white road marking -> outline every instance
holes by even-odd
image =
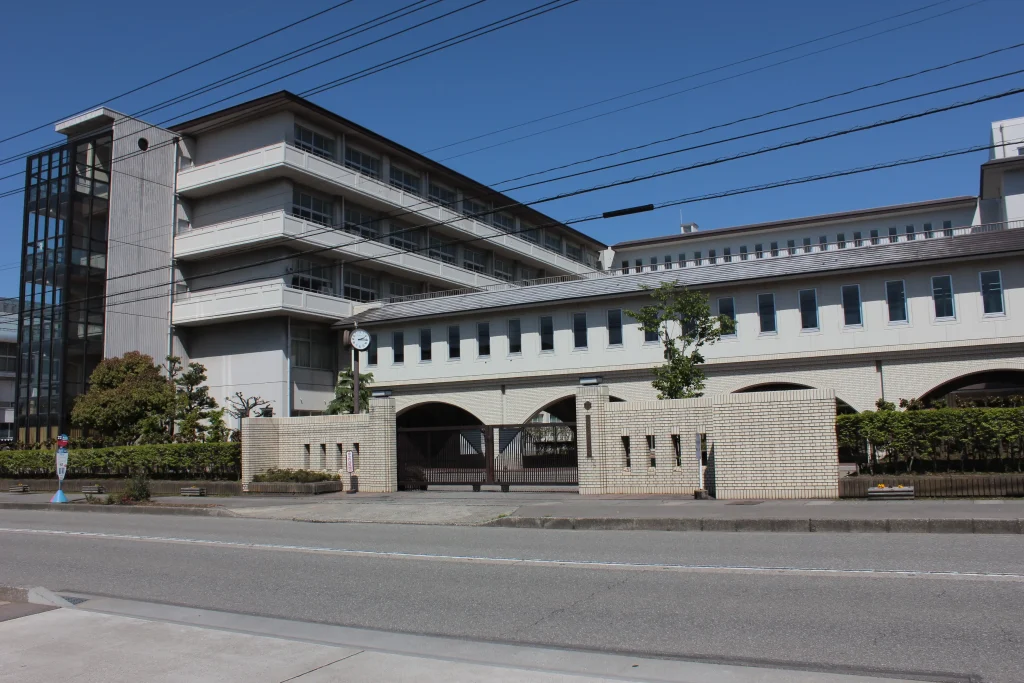
[[[801,567],[785,566],[725,565],[620,562],[599,560],[569,560],[519,557],[457,555],[370,550],[202,539],[47,529],[0,528],[0,533],[88,538],[106,540],[199,545],[235,549],[285,551],[376,558],[444,561],[518,565],[629,570],[724,573],[739,573],[860,577],[915,578],[1024,582],[1024,574],[988,572],[966,572],[947,570]]]

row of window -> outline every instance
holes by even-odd
[[[0,342],[0,372],[16,372],[17,352],[17,344],[8,342]]]
[[[954,320],[956,315],[952,276],[941,275],[930,278],[935,320]],[[1003,315],[1005,311],[1000,270],[979,272],[982,307],[985,315]],[[889,323],[908,323],[909,315],[905,283],[901,280],[885,281],[886,309]],[[839,288],[844,327],[858,327],[864,324],[860,285],[852,284]],[[812,331],[820,329],[817,289],[805,289],[798,292],[798,303],[802,331]],[[773,334],[778,332],[775,294],[761,293],[756,296],[760,334]],[[588,349],[589,327],[587,313],[579,312],[571,315],[571,328],[574,350]],[[606,312],[606,332],[609,346],[621,346],[623,342],[623,310],[611,309]],[[554,321],[552,316],[539,316],[540,352],[554,352]],[[449,361],[462,358],[462,325],[452,325],[447,328],[447,354]],[[482,359],[491,355],[491,323],[479,321],[476,325],[477,355]],[[522,354],[522,327],[520,319],[509,319],[506,330],[510,354]],[[433,331],[427,327],[419,330],[418,349],[420,362],[432,361]],[[405,332],[396,330],[391,336],[394,364],[405,363]],[[717,299],[718,314],[737,321],[734,297],[721,297]],[[371,343],[368,353],[368,365],[378,365],[378,334],[371,334]],[[658,332],[644,330],[644,343],[659,342]]]
[[[464,197],[460,203],[457,191],[432,179],[426,182],[421,174],[391,161],[386,181],[392,186],[412,194],[426,198],[480,222],[491,225],[505,232],[512,233],[528,241],[542,246],[579,262],[594,263],[597,255],[586,252],[581,245],[563,242],[561,235],[536,228],[520,221],[517,228],[517,219],[509,213],[495,210],[489,203]],[[336,161],[335,140],[297,124],[295,124],[294,144],[297,148],[319,157],[332,161]],[[382,158],[378,155],[346,144],[343,163],[346,167],[378,180],[382,180]]]
[[[852,232],[852,242],[847,242],[846,233],[838,233],[835,242],[830,243],[827,235],[820,235],[816,246],[811,237],[804,237],[798,246],[796,239],[789,239],[783,248],[778,241],[769,242],[767,251],[763,242],[755,244],[753,253],[755,258],[777,257],[781,254],[792,255],[817,251],[829,251],[829,244],[834,244],[835,249],[845,249],[851,246],[858,247],[868,244],[895,243],[901,241],[915,241],[919,234],[925,239],[934,238],[939,231],[944,237],[953,236],[953,223],[947,220],[940,231],[935,230],[932,223],[924,223],[920,234],[913,224],[906,225],[902,236],[897,227],[889,227],[887,235],[883,236],[878,229],[871,229],[866,239],[862,231]],[[665,254],[661,262],[657,256],[650,256],[646,266],[643,258],[636,258],[631,266],[629,259],[621,260],[620,269],[622,273],[650,271],[685,267],[691,264],[698,266],[708,264],[733,262],[736,255],[740,261],[747,261],[751,255],[746,245],[741,245],[738,254],[734,255],[731,247],[724,247],[720,257],[715,249],[709,249],[706,258],[701,250],[693,251],[688,261],[686,252],[678,253],[678,260],[673,261],[673,254]]]

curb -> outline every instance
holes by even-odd
[[[28,587],[0,586],[0,600],[13,603],[25,603],[55,607],[74,607],[72,603],[67,600],[43,587]]]
[[[825,519],[769,518],[728,519],[714,518],[594,518],[518,517],[510,516],[489,521],[480,526],[527,529],[595,530],[747,532],[828,533],[924,533],[947,534],[1024,534],[1024,519]]]
[[[222,508],[201,508],[173,507],[105,505],[87,505],[34,503],[0,502],[0,510],[37,510],[121,514],[138,514],[184,516],[235,517],[234,513]]]

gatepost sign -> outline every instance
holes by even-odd
[[[62,490],[62,483],[66,475],[68,463],[69,453],[68,448],[69,444],[69,440],[67,435],[62,434],[58,436],[56,454],[56,469],[58,477],[58,490],[52,498],[50,503],[66,503],[67,499]]]

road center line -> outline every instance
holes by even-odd
[[[375,558],[521,565],[604,569],[609,570],[660,571],[797,575],[894,578],[922,578],[968,580],[1024,582],[1024,574],[1010,573],[899,569],[847,568],[659,563],[643,563],[594,560],[571,560],[517,557],[461,555],[372,550],[217,540],[47,529],[0,528],[0,533],[86,538],[117,541],[199,545],[234,549],[297,552]]]

